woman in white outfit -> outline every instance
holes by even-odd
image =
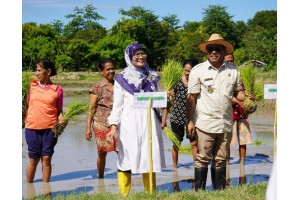
[[[149,177],[150,165],[149,161],[148,114],[148,108],[136,108],[133,106],[134,98],[134,93],[147,92],[154,92],[159,91],[158,82],[160,78],[156,72],[150,69],[146,60],[148,54],[142,44],[134,43],[128,46],[125,51],[125,59],[127,64],[126,68],[116,75],[114,87],[113,107],[110,115],[108,118],[108,122],[111,126],[110,137],[112,138],[114,134],[118,134],[118,142],[119,148],[117,164],[118,172],[118,183],[120,191],[123,196],[127,196],[131,186],[131,173],[142,173],[145,190],[148,194],[150,190]],[[165,166],[164,148],[163,144],[161,118],[158,110],[152,108],[151,112],[152,130],[152,158],[153,162],[152,191],[155,191],[156,185],[155,173],[160,172]]]

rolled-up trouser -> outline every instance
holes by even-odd
[[[197,128],[196,130],[198,138],[198,151],[196,155],[195,166],[197,168],[207,168],[211,161],[212,161],[211,167],[213,168],[217,168],[226,167],[227,152],[231,141],[232,136],[232,132],[220,133],[207,133],[202,131]]]

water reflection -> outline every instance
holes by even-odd
[[[178,171],[174,171],[173,174],[173,182],[172,180],[173,192],[175,193],[176,192],[180,192],[178,176]]]
[[[36,196],[36,191],[33,183],[27,183],[27,195],[28,199],[34,199],[37,195]]]
[[[239,185],[246,184],[246,179],[245,168],[244,164],[240,164],[240,172],[239,181]]]
[[[52,191],[51,186],[49,182],[42,182],[42,191],[40,195],[39,191],[37,194],[35,186],[33,183],[28,183],[26,184],[27,188],[27,198],[30,199],[34,199],[38,196],[42,195],[43,198],[51,198],[52,196]]]
[[[98,179],[97,192],[98,193],[106,193],[105,184],[104,179]]]

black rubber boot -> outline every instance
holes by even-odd
[[[215,176],[215,168],[212,168],[211,166],[211,179],[214,191],[216,189]]]
[[[215,185],[214,189],[217,190],[221,190],[225,189],[226,179],[226,167],[221,167],[223,168],[215,169]]]
[[[205,190],[207,177],[208,168],[195,168],[195,190],[197,191],[200,190],[198,189]]]

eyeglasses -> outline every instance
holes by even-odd
[[[208,53],[213,53],[211,52],[215,51],[219,53],[224,49],[223,46],[217,45],[210,45],[206,47],[206,49]]]
[[[137,53],[132,56],[137,59],[141,57],[142,58],[148,57],[146,56],[148,55],[144,52],[139,52],[141,53]]]

